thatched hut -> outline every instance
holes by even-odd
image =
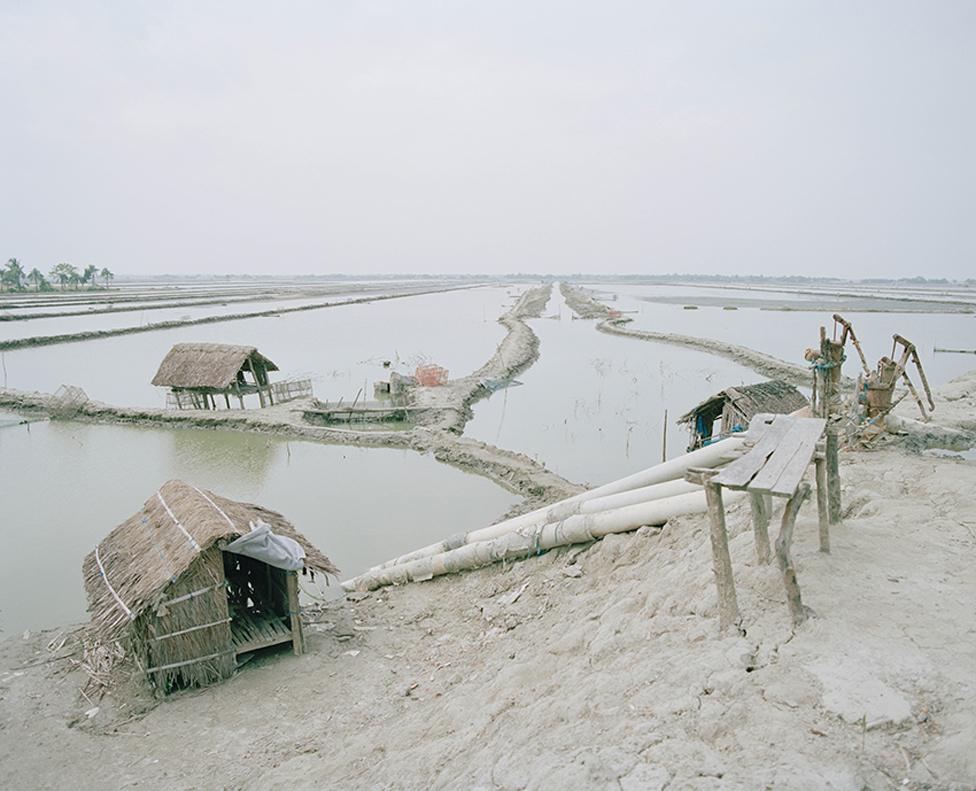
[[[142,509],[112,531],[84,560],[83,571],[94,633],[100,641],[126,641],[156,693],[216,682],[233,675],[240,655],[275,645],[290,644],[297,655],[303,651],[297,573],[338,574],[336,567],[279,514],[254,505],[233,501],[174,479],[147,500]]]
[[[808,401],[794,386],[779,380],[772,380],[751,385],[727,388],[702,402],[677,420],[679,424],[688,423],[690,428],[689,451],[693,450],[737,431],[746,429],[752,417],[759,413],[789,414],[809,405]],[[716,432],[716,421],[720,424]]]
[[[262,355],[252,346],[204,343],[175,344],[163,360],[152,381],[153,385],[170,388],[169,403],[179,409],[216,409],[214,397],[222,395],[226,406],[230,409],[230,397],[234,396],[244,409],[244,396],[257,393],[262,407],[275,402],[267,373],[280,370],[272,361]]]

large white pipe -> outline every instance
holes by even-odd
[[[497,561],[519,559],[563,545],[589,542],[613,533],[627,532],[645,525],[660,525],[679,515],[705,512],[707,508],[705,492],[698,491],[590,514],[578,514],[561,521],[547,523],[534,529],[520,529],[495,538],[470,543],[460,547],[380,569],[374,569],[343,583],[344,590],[370,590],[387,585],[430,579],[437,576],[477,568]],[[730,501],[742,496],[743,492],[727,492],[725,500]]]
[[[724,439],[626,477],[584,492],[559,502],[469,533],[455,535],[436,543],[408,553],[374,567],[370,571],[378,570],[457,548],[465,544],[496,538],[509,532],[557,520],[575,512],[571,508],[578,504],[604,497],[682,478],[685,472],[692,467],[713,468],[729,462],[741,454],[748,436],[748,431]]]

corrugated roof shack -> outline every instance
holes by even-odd
[[[291,644],[297,655],[304,647],[299,605],[297,570],[337,574],[337,568],[281,515],[258,506],[229,500],[181,481],[170,481],[146,501],[142,509],[116,528],[84,559],[83,572],[94,636],[101,642],[121,641],[139,664],[155,694],[217,682],[234,674],[240,655],[275,645]],[[266,548],[255,552],[256,544]]]
[[[245,408],[244,396],[257,393],[262,407],[274,403],[273,389],[267,373],[280,370],[273,362],[259,353],[255,347],[223,344],[186,343],[174,345],[163,360],[152,381],[153,385],[171,388],[167,399],[168,405],[181,409],[216,409],[215,396],[222,396],[226,407],[230,409],[230,396],[236,397],[241,409]]]
[[[688,423],[690,428],[689,452],[737,431],[746,429],[752,417],[759,413],[789,414],[810,405],[808,401],[794,386],[779,380],[772,380],[752,385],[727,388],[702,402],[677,420],[679,424]]]

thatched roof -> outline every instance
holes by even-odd
[[[171,480],[146,501],[142,509],[113,530],[83,562],[83,573],[89,608],[95,628],[107,636],[115,635],[142,612],[158,603],[166,587],[181,576],[201,554],[219,542],[228,542],[250,531],[249,521],[260,519],[272,526],[273,532],[296,540],[304,548],[306,567],[328,574],[338,575],[338,570],[327,557],[306,540],[282,515],[255,505],[233,501],[181,481]]]
[[[720,412],[727,401],[731,401],[739,411],[749,418],[759,413],[789,414],[808,405],[808,400],[792,385],[779,380],[772,380],[756,384],[737,387],[729,387],[702,402],[677,420],[679,424],[691,421],[700,413],[709,411]]]
[[[162,362],[152,381],[152,385],[168,387],[187,387],[226,388],[235,381],[238,372],[249,360],[262,361],[267,371],[277,371],[278,367],[270,360],[257,352],[256,347],[224,344],[196,343],[175,344]]]

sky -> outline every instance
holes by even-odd
[[[0,255],[46,271],[58,261],[111,268],[116,273],[657,273],[792,274],[856,277],[976,277],[976,2],[881,0],[737,2],[408,1],[400,2],[61,2],[0,0]]]

